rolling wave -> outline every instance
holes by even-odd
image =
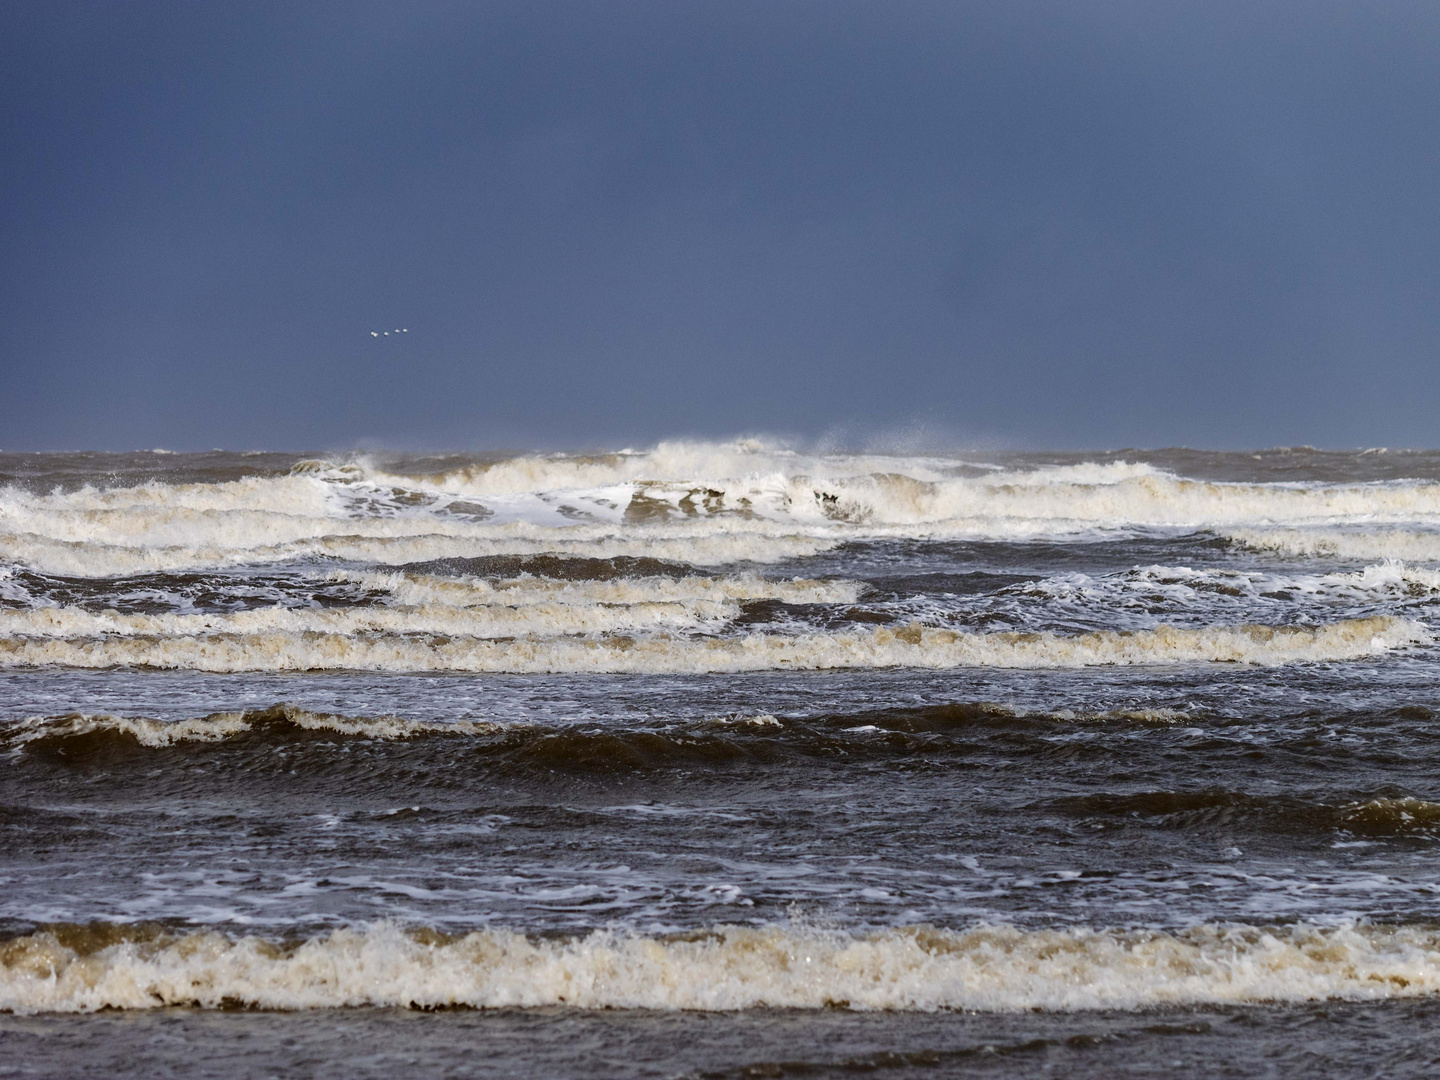
[[[533,938],[503,929],[456,936],[386,924],[337,931],[292,945],[207,931],[180,933],[112,924],[50,927],[0,943],[0,1009],[21,1013],[140,1009],[180,1005],[306,1009],[366,1006],[500,1008],[562,1005],[581,1008],[732,1010],[764,1007],[875,1010],[1069,1010],[1336,999],[1373,1000],[1428,995],[1440,988],[1440,933],[1430,928],[1378,925],[1294,926],[1201,925],[1178,931],[1023,930],[1003,925],[956,931],[917,926],[856,935],[805,928],[719,926],[702,933],[662,937],[602,931],[578,938]]]
[[[436,754],[434,767],[453,776],[465,766],[483,770],[515,764],[588,773],[808,757],[864,761],[968,749],[973,729],[1034,730],[1041,741],[1058,724],[1174,724],[1194,717],[1164,709],[1126,709],[1087,714],[1031,712],[986,702],[962,703],[786,720],[767,714],[717,716],[698,723],[601,729],[483,720],[417,721],[395,716],[355,716],[318,712],[282,702],[268,708],[223,712],[177,720],[81,713],[34,717],[0,724],[0,746],[12,755],[123,770],[138,760],[148,776],[150,752],[238,755],[244,771],[264,762],[286,770],[306,746],[317,752],[306,760],[306,775],[322,775],[369,750],[375,768],[416,755]],[[345,759],[333,754],[336,741],[352,741],[351,751]],[[410,745],[400,749],[389,745],[399,740]]]
[[[1001,632],[979,633],[911,626],[787,634],[757,632],[721,637],[688,637],[671,634],[490,638],[439,633],[385,632],[375,620],[371,632],[335,632],[333,621],[352,614],[271,608],[231,615],[127,617],[131,633],[64,637],[63,621],[69,617],[88,634],[120,618],[49,610],[5,614],[12,626],[33,618],[54,618],[58,634],[0,636],[0,666],[132,667],[220,672],[350,670],[398,672],[594,673],[688,673],[893,667],[950,668],[984,666],[1019,668],[1078,668],[1086,666],[1222,662],[1264,665],[1359,659],[1432,641],[1430,631],[1418,622],[1387,616],[1341,620],[1316,627],[1251,625],[1094,632],[1077,634]],[[172,627],[201,629],[205,632],[172,637],[156,632]],[[283,617],[295,621],[294,629],[258,628]]]
[[[1278,527],[1263,529],[1228,529],[1223,534],[1226,539],[1253,550],[1297,558],[1325,558],[1357,561],[1440,562],[1440,530],[1396,528],[1299,528]]]
[[[392,716],[358,717],[311,711],[284,703],[265,709],[214,713],[206,716],[172,720],[75,713],[54,717],[38,717],[0,726],[0,742],[12,749],[69,749],[80,752],[127,743],[154,749],[189,743],[216,743],[245,736],[258,737],[269,747],[282,744],[294,736],[312,732],[386,740],[415,738],[423,735],[452,736],[492,734],[505,730],[499,725],[469,721],[428,722],[408,720]]]
[[[1440,832],[1440,804],[1410,796],[1352,799],[1336,805],[1293,797],[1271,797],[1224,790],[1160,791],[1121,795],[1102,794],[1060,800],[1050,805],[1078,816],[1095,819],[1111,818],[1168,828],[1209,830],[1218,827],[1257,826],[1268,832],[1317,833],[1343,832],[1359,836],[1385,837],[1430,835]]]

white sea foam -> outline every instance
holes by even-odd
[[[1440,591],[1440,572],[1390,559],[1356,571],[1321,574],[1279,574],[1259,570],[1155,565],[1135,567],[1123,572],[1099,576],[1072,572],[1024,584],[1011,591],[1027,597],[1044,597],[1058,602],[1079,604],[1093,609],[1138,606],[1149,612],[1159,597],[1188,610],[1202,603],[1212,604],[1232,598],[1251,603],[1283,596],[1290,601],[1302,596],[1325,602],[1362,604],[1424,596]]]
[[[370,482],[417,486],[428,491],[480,499],[540,492],[621,491],[625,486],[655,510],[691,517],[726,511],[809,520],[837,519],[883,526],[949,522],[976,534],[994,528],[1003,537],[1021,529],[1066,532],[1082,526],[1218,527],[1222,525],[1440,520],[1440,484],[1417,482],[1346,484],[1242,483],[1189,480],[1140,463],[1083,463],[1026,470],[996,470],[980,476],[956,476],[956,462],[932,458],[848,455],[806,456],[756,444],[668,444],[647,453],[576,459],[557,456],[515,459],[427,476],[402,476],[360,466]]]
[[[1328,574],[1315,579],[1302,578],[1297,580],[1301,588],[1312,588],[1316,591],[1347,592],[1357,596],[1368,594],[1396,594],[1417,595],[1440,591],[1440,571],[1407,565],[1400,560],[1385,560],[1356,572]]]
[[[40,738],[55,736],[78,736],[100,731],[112,731],[131,736],[143,746],[158,748],[182,742],[216,742],[251,729],[241,713],[230,712],[174,721],[161,721],[138,717],[125,717],[106,714],[73,714],[57,717],[34,717],[6,727],[3,731],[4,741],[12,747],[19,747]]]
[[[316,560],[320,559],[393,565],[444,559],[547,554],[595,558],[642,557],[711,567],[736,562],[770,563],[817,554],[843,542],[844,536],[805,536],[775,528],[721,527],[694,535],[677,528],[645,528],[623,535],[579,525],[563,531],[519,524],[489,528],[452,526],[449,533],[431,527],[431,520],[377,524],[333,523],[336,533],[311,539],[250,547],[215,544],[147,547],[71,541],[33,535],[0,535],[2,557],[49,574],[76,577],[103,577]],[[362,535],[381,527],[394,534],[381,536]]]
[[[1288,556],[1328,558],[1351,560],[1384,560],[1408,562],[1440,562],[1440,531],[1409,529],[1382,529],[1270,528],[1266,529],[1231,529],[1224,533],[1227,539],[1258,551],[1273,552]]]
[[[198,932],[175,938],[107,942],[124,932],[35,933],[0,944],[0,1009],[21,1013],[243,1004],[272,1010],[372,1006],[574,1007],[713,1010],[844,1007],[859,1010],[1068,1010],[1335,999],[1378,1000],[1429,995],[1440,988],[1440,934],[1430,929],[1360,925],[1269,927],[1205,924],[1181,931],[1022,930],[997,925],[960,932],[914,926],[859,936],[801,928],[722,926],[702,935],[666,939],[603,931],[573,940],[535,939],[499,929],[452,938],[380,924],[363,929],[345,929],[288,949],[258,938]]]
[[[1186,479],[1143,464],[1090,463],[1025,470],[976,468],[938,458],[797,454],[761,444],[663,444],[651,451],[594,457],[528,457],[415,476],[391,472],[365,460],[303,463],[288,475],[199,484],[151,482],[135,486],[35,493],[14,487],[0,488],[0,558],[55,574],[99,576],[322,558],[393,564],[446,557],[549,552],[595,555],[646,555],[707,565],[806,556],[854,538],[1019,539],[1141,529],[1221,529],[1243,542],[1277,550],[1365,552],[1364,557],[1440,557],[1440,484],[1415,481],[1338,484],[1226,483]]]
[[[38,638],[128,637],[197,638],[206,635],[289,635],[299,640],[308,635],[460,635],[488,639],[533,635],[589,634],[620,631],[718,629],[740,611],[736,602],[690,599],[683,601],[639,601],[626,604],[580,604],[559,602],[458,607],[441,604],[331,608],[260,607],[232,613],[124,614],[113,611],[95,613],[80,608],[55,606],[16,611],[0,611],[0,636]]]
[[[1339,621],[1317,627],[1255,625],[1190,629],[1163,626],[1148,630],[1061,635],[1050,633],[971,633],[919,626],[794,634],[752,633],[723,637],[689,637],[667,634],[491,639],[445,635],[328,633],[315,631],[217,632],[192,636],[0,637],[0,666],[141,667],[227,672],[256,671],[343,670],[527,673],[562,672],[700,673],[782,669],[876,668],[902,666],[933,668],[973,667],[1054,668],[1199,662],[1232,662],[1263,665],[1353,659],[1381,655],[1391,649],[1431,642],[1429,630],[1414,621],[1380,616]],[[242,618],[249,612],[206,619]]]
[[[793,603],[853,603],[862,587],[858,583],[802,580],[770,581],[751,574],[732,578],[656,576],[570,581],[525,576],[491,581],[473,577],[444,577],[413,572],[341,572],[325,575],[322,582],[350,584],[387,597],[390,602],[343,608],[262,606],[236,612],[139,614],[47,604],[0,611],[0,637],[87,637],[110,636],[192,637],[209,634],[255,635],[267,633],[364,635],[387,634],[458,635],[487,638],[651,630],[717,630],[740,613],[742,600],[777,599]]]
[[[782,492],[789,478],[798,476],[841,477],[897,472],[922,480],[941,480],[952,473],[956,463],[951,459],[848,454],[818,455],[800,453],[763,440],[751,439],[725,443],[669,441],[643,452],[628,451],[594,456],[550,455],[523,456],[494,462],[469,464],[447,472],[422,474],[389,471],[365,459],[356,464],[362,474],[378,483],[418,486],[484,499],[549,491],[600,489],[639,483],[667,485],[743,482],[756,492]]]

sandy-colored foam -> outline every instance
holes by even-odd
[[[1419,928],[1364,926],[1270,928],[1204,925],[1181,931],[1022,930],[1001,925],[960,932],[914,927],[859,936],[808,929],[722,927],[686,940],[603,932],[573,940],[535,939],[500,929],[455,938],[379,925],[367,929],[341,930],[284,950],[259,937],[233,938],[210,932],[126,941],[120,932],[71,934],[37,933],[0,944],[0,1010],[28,1012],[239,1004],[279,1010],[359,1006],[571,1006],[581,1008],[731,1010],[761,1007],[917,1010],[958,1009],[989,1010],[1131,1008],[1176,1004],[1414,997],[1440,990],[1440,932]]]

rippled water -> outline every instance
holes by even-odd
[[[1086,1073],[1273,1058],[1321,1074],[1361,1032],[1384,1026],[1392,1070],[1424,1075],[1440,973],[1440,776],[1432,752],[1440,704],[1434,636],[1440,591],[1440,453],[1186,452],[990,456],[807,455],[747,442],[599,455],[406,459],[266,455],[0,455],[0,1010],[0,1044],[63,1072],[123,1073],[118,1058],[64,1048],[171,1038],[195,1062],[238,1039],[305,1040],[340,1075],[386,1074],[406,1053],[442,1072],[483,1043],[510,1047],[487,1066],[498,1074],[733,1074],[748,1067]],[[491,1009],[404,1022],[394,1008]],[[278,1009],[261,1019],[195,1007]]]

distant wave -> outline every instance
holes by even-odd
[[[340,930],[295,945],[205,931],[182,933],[112,924],[49,928],[0,942],[0,1009],[21,1013],[137,1009],[185,1005],[303,1009],[365,1006],[454,1007],[566,1006],[584,1008],[731,1010],[762,1007],[912,1010],[1068,1010],[1335,999],[1372,1000],[1413,997],[1440,990],[1440,932],[1428,928],[1378,925],[1292,926],[1202,925],[1179,931],[1024,930],[1002,925],[956,931],[917,926],[858,935],[804,928],[718,926],[704,932],[661,937],[603,931],[571,939],[533,938],[503,929],[456,936],[387,924]]]
[[[1005,469],[936,457],[796,454],[759,444],[663,444],[651,451],[583,457],[555,455],[471,463],[428,473],[357,459],[303,461],[284,474],[176,484],[153,478],[138,484],[40,492],[13,485],[0,488],[0,558],[49,573],[95,577],[324,558],[394,565],[436,559],[555,552],[594,557],[649,557],[702,565],[774,561],[814,554],[853,539],[895,538],[1023,540],[1142,529],[1218,530],[1242,543],[1265,546],[1268,534],[1301,537],[1297,530],[1407,527],[1412,535],[1440,535],[1440,483],[1413,479],[1359,483],[1207,481],[1186,478],[1147,464],[1115,462]],[[1425,559],[1440,557],[1440,539],[1387,548],[1372,542],[1370,555]]]
[[[1114,460],[1019,467],[941,457],[797,453],[760,442],[663,444],[645,452],[387,463],[364,457],[271,462],[265,475],[237,475],[234,460],[209,483],[191,473],[127,484],[0,488],[0,666],[138,667],[212,671],[549,672],[688,673],[895,667],[1050,667],[1187,662],[1283,663],[1356,659],[1431,641],[1420,616],[1440,592],[1440,571],[1412,563],[1440,560],[1440,483],[1424,480],[1239,482],[1188,479],[1150,464]],[[1153,560],[1178,553],[1175,529],[1200,566],[1136,565],[1097,574],[1031,574],[1024,551],[933,552],[913,542],[1127,539]],[[1386,559],[1357,573],[1277,573],[1258,570],[1244,548],[1293,556]],[[762,573],[762,566],[827,555],[819,565],[870,581]]]

